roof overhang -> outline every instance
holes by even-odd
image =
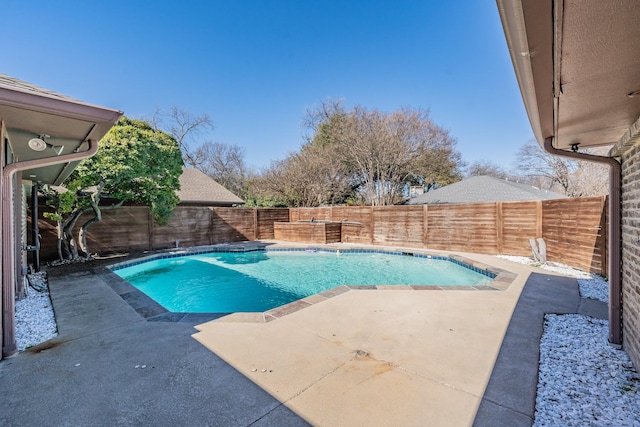
[[[620,142],[619,147],[634,137],[632,128],[640,116],[640,4],[635,0],[601,1],[597,0],[497,0],[498,7],[511,57],[529,118],[537,141],[542,145],[545,138],[553,138],[553,145],[560,149],[569,149],[574,143],[583,148],[612,145]]]
[[[12,155],[11,162],[22,162],[60,156],[86,150],[89,140],[97,143],[106,133],[123,113],[120,111],[91,105],[39,88],[6,76],[0,76],[0,119],[4,124]],[[63,162],[56,164],[23,171],[23,178],[47,184],[60,184],[73,170],[78,161],[72,162]],[[63,147],[61,151],[50,149],[35,151],[29,148],[28,141],[40,135],[47,135],[46,141],[56,147]]]

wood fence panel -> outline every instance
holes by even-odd
[[[311,222],[279,222],[274,224],[274,233],[277,240],[289,241],[303,243],[315,243],[320,244],[333,243],[337,243],[341,241],[341,223]]]
[[[237,208],[213,207],[211,218],[211,244],[230,242],[253,240],[254,232],[254,227],[253,209],[249,208]]]
[[[428,205],[426,224],[428,247],[435,249],[498,254],[497,229],[497,220],[496,203],[478,203],[474,204]]]
[[[148,208],[136,206],[126,206],[118,209],[102,211],[102,220],[90,226],[87,233],[87,245],[90,253],[106,253],[127,250],[149,250],[148,232],[149,224]],[[39,215],[38,226],[41,237],[41,245],[40,256],[42,260],[52,260],[58,258],[57,247],[57,233],[54,222],[43,217],[44,212],[54,212],[49,206],[39,206]],[[80,217],[74,230],[74,234],[77,238],[79,227],[93,216],[87,213]]]
[[[152,248],[157,249],[175,247],[178,240],[180,246],[184,247],[206,245],[211,244],[210,224],[210,208],[197,206],[181,206],[174,209],[166,226],[160,226],[153,223],[150,231]]]
[[[274,222],[290,222],[290,210],[286,208],[264,208],[262,209],[256,209],[257,213],[257,222],[256,239],[274,239]]]
[[[102,220],[91,225],[87,232],[87,244],[90,253],[100,253],[121,251],[124,248],[131,250],[149,250],[148,229],[148,223],[149,219],[148,208],[136,206],[128,206],[110,210],[102,210]],[[76,232],[82,224],[93,217],[93,214],[86,213],[81,216],[77,223]]]
[[[547,259],[570,265],[587,271],[600,272],[606,272],[606,234],[605,230],[606,214],[606,197],[591,197],[571,199],[569,203],[564,199],[543,201],[543,210],[542,225],[543,235],[547,248]]]
[[[532,252],[529,239],[541,237],[538,233],[538,228],[537,205],[541,202],[533,201],[527,201],[523,202],[502,202],[502,219],[501,223],[502,231],[502,248],[500,253],[504,254],[522,256],[531,256]]]
[[[373,209],[373,242],[377,244],[403,246],[423,246],[424,223],[423,206],[380,206]]]
[[[342,242],[366,244],[370,244],[373,242],[372,227],[372,208],[367,206],[349,206],[339,207],[337,206],[332,208],[332,214],[331,221],[342,221]]]
[[[331,207],[314,207],[312,208],[298,208],[298,217],[295,221],[308,221],[312,219],[312,218],[319,221],[327,221],[331,220]]]

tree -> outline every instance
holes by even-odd
[[[163,128],[174,137],[179,144],[184,162],[187,166],[198,169],[235,194],[243,198],[248,197],[247,180],[248,173],[245,161],[245,150],[239,146],[210,141],[202,142],[202,135],[214,129],[214,123],[206,113],[196,115],[173,105],[167,114],[158,109],[153,117],[152,122]]]
[[[200,145],[195,151],[193,157],[195,160],[195,167],[235,194],[243,198],[247,197],[247,191],[246,184],[248,171],[245,162],[245,153],[244,148],[236,145],[229,145],[217,142],[208,142]]]
[[[197,156],[197,152],[200,145],[193,139],[204,132],[213,130],[214,126],[213,122],[206,112],[197,116],[176,106],[172,106],[168,113],[164,113],[161,109],[157,109],[151,120],[151,125],[155,128],[164,130],[175,138],[182,153],[184,163],[191,167],[200,168],[203,159]]]
[[[510,174],[501,166],[494,163],[490,161],[484,160],[473,162],[468,168],[467,173],[467,177],[480,176],[490,176],[501,179],[511,179]]]
[[[347,116],[345,129],[341,145],[341,150],[343,158],[358,184],[365,202],[372,205],[387,205],[399,202],[407,185],[413,184],[424,185],[428,189],[458,181],[463,177],[459,168],[463,165],[460,154],[455,148],[456,140],[449,135],[448,131],[436,125],[430,119],[427,110],[405,108],[389,114],[356,106]]]
[[[580,197],[606,194],[608,187],[608,168],[601,164],[587,161],[575,160],[564,157],[553,155],[543,150],[533,139],[521,147],[518,153],[518,167],[532,183],[537,186],[564,194],[570,197]],[[598,154],[598,150],[589,149],[580,151],[589,154]]]
[[[79,251],[85,256],[89,255],[86,239],[87,229],[93,224],[101,220],[102,209],[116,208],[126,202],[132,202],[150,206],[150,211],[157,224],[166,224],[173,209],[179,201],[175,193],[179,186],[179,177],[182,172],[182,160],[178,143],[172,136],[153,128],[149,123],[122,117],[111,129],[99,143],[100,149],[96,155],[81,162],[64,184],[65,191],[45,190],[45,195],[49,200],[48,204],[56,209],[50,218],[56,220],[62,230],[59,234],[60,257],[70,259],[79,258]],[[79,243],[76,247],[72,231],[81,214],[91,211],[95,214],[82,225],[78,236]],[[104,207],[100,202],[105,194],[114,202]]]
[[[290,206],[317,206],[331,204],[342,204],[352,199],[355,193],[346,164],[341,158],[340,147],[346,114],[339,101],[328,100],[306,111],[303,123],[307,131],[304,138],[305,142],[298,152],[290,153],[284,160],[272,162],[253,182],[252,191],[255,198],[271,204],[275,203]]]
[[[279,205],[292,206],[315,206],[344,203],[353,195],[354,191],[347,181],[346,176],[339,163],[331,161],[330,147],[323,147],[307,143],[299,152],[289,154],[284,160],[274,161],[268,168],[264,170],[259,178],[254,181],[253,192],[256,197]]]
[[[273,163],[256,182],[256,188],[264,199],[268,195],[292,206],[315,206],[328,204],[363,203],[374,205],[389,205],[401,201],[408,186],[415,183],[430,188],[458,181],[462,176],[460,169],[463,165],[460,154],[455,148],[455,139],[450,136],[448,131],[434,124],[425,110],[407,108],[388,113],[356,106],[350,112],[344,109],[340,101],[328,100],[308,111],[303,122],[308,131],[305,138],[306,142],[299,151],[291,154],[283,161]]]

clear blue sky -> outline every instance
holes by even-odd
[[[3,2],[0,72],[87,102],[122,110],[130,117],[149,118],[157,107],[167,109],[174,105],[195,114],[208,113],[217,129],[202,138],[245,147],[247,164],[258,169],[300,147],[303,133],[301,123],[306,109],[328,98],[343,99],[347,108],[356,104],[389,112],[405,106],[429,109],[434,122],[450,130],[465,161],[489,160],[510,169],[518,148],[533,137],[514,74],[495,2],[472,0],[448,1],[323,1],[319,0],[139,1],[23,1]]]

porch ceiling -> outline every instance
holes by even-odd
[[[554,147],[567,150],[572,144],[579,143],[581,148],[616,144],[640,115],[640,20],[640,4],[635,0],[602,1],[595,0],[497,0],[513,63],[527,110],[536,138],[541,145],[546,137],[554,137]]]
[[[14,157],[11,162],[19,162],[67,154],[88,149],[86,141],[91,139],[97,142],[109,129],[122,113],[119,111],[91,105],[46,90],[26,83],[5,75],[0,75],[0,119],[4,122],[9,143]],[[70,162],[23,171],[23,178],[50,184],[59,184],[71,173],[77,162]],[[58,154],[50,148],[39,152],[29,148],[28,141],[43,134],[48,135],[46,141],[54,146],[63,146],[62,152]]]

